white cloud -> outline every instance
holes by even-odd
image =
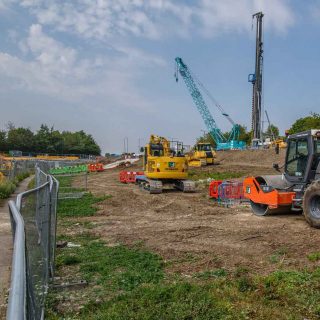
[[[201,0],[188,4],[171,0],[149,0],[145,1],[135,0],[99,0],[95,1],[85,0],[64,1],[60,0],[23,0],[20,5],[30,9],[37,18],[40,24],[49,25],[60,31],[71,32],[83,37],[101,39],[119,36],[133,36],[153,39],[157,39],[164,36],[186,36],[191,33],[208,37],[212,37],[223,32],[242,32],[250,29],[250,16],[257,11],[264,11],[268,22],[267,27],[278,32],[285,32],[294,22],[294,14],[286,0]]]
[[[164,60],[146,52],[126,46],[116,46],[118,55],[105,57],[92,55],[87,59],[81,58],[78,51],[73,48],[68,47],[44,33],[42,26],[38,24],[30,26],[28,37],[20,43],[24,53],[25,59],[5,53],[0,53],[0,76],[11,79],[10,86],[5,90],[25,90],[46,95],[67,101],[74,101],[82,103],[84,99],[91,99],[110,102],[123,108],[153,109],[148,102],[140,93],[135,84],[142,70],[149,65],[165,66]]]

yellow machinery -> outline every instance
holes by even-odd
[[[273,140],[271,143],[271,147],[276,147],[278,144],[279,148],[285,148],[287,147],[287,143],[282,139],[275,139],[277,140]]]
[[[216,158],[216,153],[213,149],[210,143],[197,143],[194,147],[192,151],[188,154],[186,156],[188,163],[189,166],[194,167],[198,167],[215,164],[214,163],[214,159]]]
[[[188,164],[183,152],[183,144],[180,142],[169,142],[166,138],[151,134],[149,143],[144,148],[144,176],[137,176],[136,181],[143,188],[147,190],[151,193],[161,193],[164,184],[172,186],[184,192],[193,192],[195,189],[195,185],[194,181],[187,180],[188,176]]]

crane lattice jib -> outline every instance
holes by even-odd
[[[217,144],[220,143],[226,142],[225,138],[222,134],[211,114],[203,98],[201,93],[198,88],[186,64],[185,65],[181,58],[178,57],[174,60],[176,61],[178,70],[184,81],[190,93],[197,108],[200,113],[209,132]]]

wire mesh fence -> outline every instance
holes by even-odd
[[[244,196],[243,186],[243,182],[241,181],[223,181],[222,183],[218,185],[218,195],[217,199],[219,204],[228,207],[246,202],[248,201]]]
[[[35,188],[25,192],[21,193],[17,197],[16,202],[10,201],[9,205],[14,241],[14,248],[11,281],[11,287],[9,297],[7,313],[7,319],[44,319],[44,306],[50,280],[54,275],[54,265],[56,234],[56,223],[57,219],[56,214],[59,183],[53,176],[48,175],[36,165],[35,174]]]

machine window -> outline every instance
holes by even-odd
[[[319,139],[315,141],[315,153],[320,154],[320,140]]]
[[[302,177],[304,176],[307,164],[308,158],[308,141],[304,139],[302,140],[291,140],[289,143],[288,149],[288,153],[286,167],[286,172],[289,176]]]
[[[199,145],[199,151],[211,151],[211,145]]]

